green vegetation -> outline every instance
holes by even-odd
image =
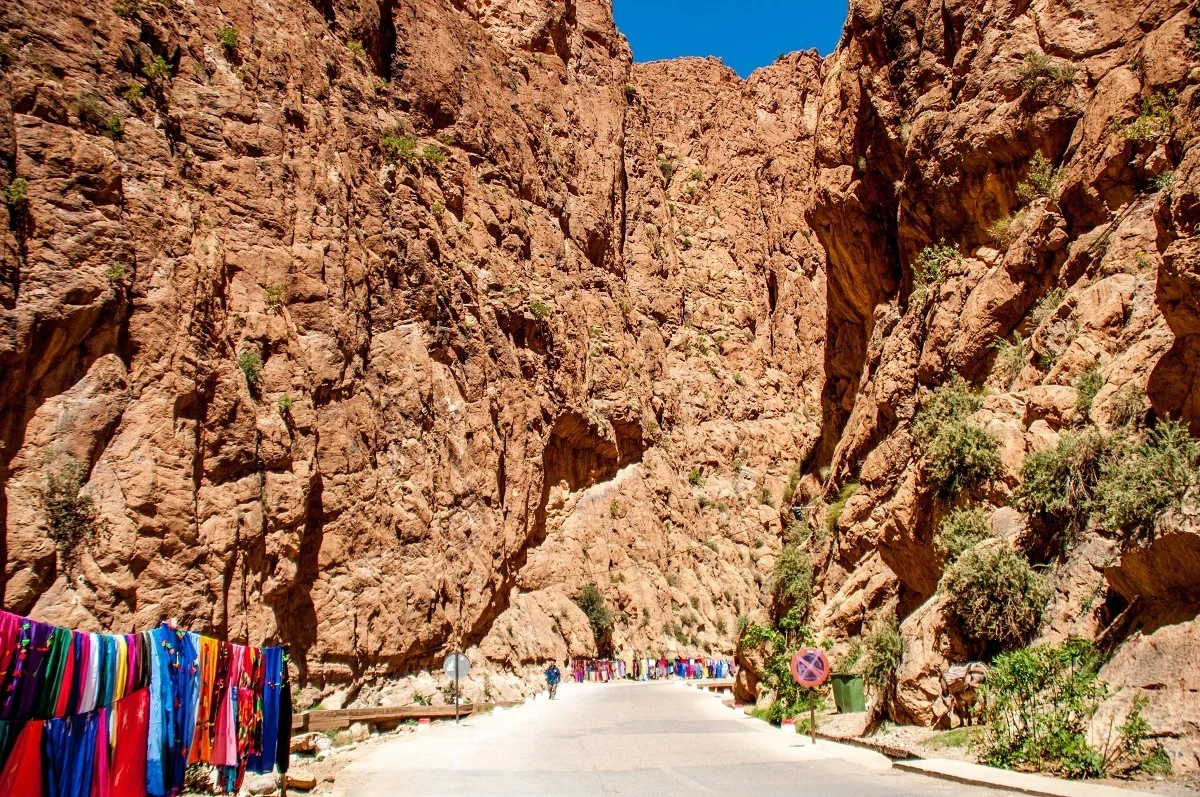
[[[788,482],[782,496],[783,505],[787,506],[791,504],[800,479],[802,474],[802,462],[798,460],[793,466],[789,474]]]
[[[666,184],[669,184],[671,181],[676,169],[676,164],[674,160],[664,156],[659,158],[658,162],[658,166]]]
[[[628,102],[633,102],[637,95],[636,87],[631,84],[626,84],[624,88],[624,93]]]
[[[703,486],[705,482],[705,478],[702,471],[698,468],[694,468],[689,471],[687,479],[692,486]]]
[[[1025,203],[1031,202],[1040,197],[1044,197],[1050,199],[1052,203],[1058,201],[1059,187],[1062,177],[1062,170],[1054,167],[1052,163],[1041,151],[1034,153],[1029,166],[1026,180],[1017,185],[1017,197]]]
[[[28,181],[23,178],[15,178],[2,191],[3,201],[10,208],[14,209],[22,207],[27,201],[30,188]]]
[[[1132,383],[1128,383],[1116,392],[1108,402],[1110,424],[1121,427],[1126,427],[1132,424],[1140,423],[1145,415],[1145,393],[1140,387]]]
[[[968,417],[980,408],[982,400],[961,377],[956,374],[948,382],[938,388],[924,400],[913,422],[914,438],[923,442],[925,475],[939,490],[944,497],[953,497],[994,478],[999,471],[1000,464],[996,441],[983,429],[967,421]]]
[[[598,646],[602,650],[607,649],[615,620],[615,616],[595,584],[586,584],[576,598],[576,603],[588,618],[590,624]]]
[[[1104,377],[1097,366],[1093,366],[1081,374],[1076,382],[1076,386],[1078,394],[1076,408],[1078,415],[1085,419],[1090,412],[1095,399],[1105,383]]]
[[[398,136],[394,134],[390,134],[383,137],[380,142],[380,146],[385,162],[392,164],[408,164],[413,160],[417,149],[417,142],[413,138],[406,136]]]
[[[1190,488],[1200,482],[1200,442],[1190,436],[1186,427],[1179,422],[1163,421],[1142,440],[1118,439],[1112,447],[1112,454],[1104,460],[1094,491],[1098,519],[1109,529],[1130,535],[1149,536],[1153,534],[1155,522],[1165,511],[1180,508]]]
[[[689,174],[689,178],[694,181],[704,181],[703,172],[698,168],[694,168]]]
[[[1027,91],[1037,91],[1047,88],[1062,90],[1070,87],[1073,83],[1078,71],[1074,64],[1058,61],[1042,53],[1031,50],[1025,53],[1022,66],[1019,73],[1022,88]]]
[[[546,303],[538,299],[536,299],[530,302],[529,307],[531,314],[539,321],[546,320],[551,314],[551,309]]]
[[[1022,481],[1014,496],[1015,504],[1024,511],[1047,518],[1052,518],[1066,522],[1070,528],[1080,527],[1092,507],[1093,491],[1110,448],[1110,441],[1093,428],[1078,434],[1065,434],[1059,440],[1055,448],[1032,452],[1022,464]]]
[[[859,482],[849,482],[843,486],[839,492],[837,499],[830,505],[827,511],[827,526],[830,533],[836,533],[836,531],[840,516],[850,498],[856,493],[860,486]]]
[[[772,571],[770,583],[776,599],[789,604],[800,611],[801,616],[806,616],[811,607],[814,567],[811,557],[806,551],[796,544],[787,544],[782,548]]]
[[[110,113],[108,108],[96,96],[85,94],[77,98],[74,108],[76,116],[79,120],[82,127],[90,132],[102,134],[114,140],[119,139],[124,131],[121,114]]]
[[[771,490],[765,486],[761,489],[759,499],[761,504],[770,506],[774,506]]]
[[[1146,767],[1170,766],[1161,748],[1149,744],[1150,727],[1140,715],[1145,699],[1137,699],[1119,726],[1115,718],[1097,738],[1089,738],[1089,727],[1110,690],[1097,676],[1103,660],[1091,642],[1078,638],[1069,638],[1059,646],[1043,645],[998,656],[993,665],[984,688],[984,708],[987,726],[979,745],[984,763],[994,766],[1047,771],[1073,778],[1104,777]]]
[[[242,351],[237,358],[237,363],[243,374],[248,386],[252,389],[256,388],[261,382],[261,371],[263,364],[261,357],[257,352],[249,351]]]
[[[164,58],[159,55],[155,55],[142,69],[143,75],[153,84],[158,85],[168,80],[172,75],[172,68]]]
[[[1174,184],[1176,175],[1174,171],[1167,171],[1155,177],[1151,184],[1154,191],[1158,192],[1167,190]]]
[[[987,233],[991,239],[1002,246],[1008,246],[1016,239],[1015,230],[1017,223],[1022,217],[1023,211],[1019,211],[1015,214],[1009,214],[999,218],[987,228]]]
[[[268,308],[273,309],[280,307],[282,305],[284,296],[284,286],[281,284],[275,284],[267,288],[264,293],[264,301]]]
[[[1054,288],[1046,293],[1035,306],[1030,314],[1030,324],[1033,329],[1037,329],[1061,306],[1066,295],[1066,291],[1061,288]]]
[[[112,7],[114,12],[119,16],[126,19],[136,16],[140,11],[140,6],[137,0],[117,0]]]
[[[122,93],[122,97],[129,102],[135,102],[141,99],[144,95],[144,90],[141,84],[136,82],[128,85]]]
[[[78,562],[78,550],[80,545],[92,539],[97,531],[98,520],[95,506],[91,497],[83,494],[87,473],[87,465],[69,456],[62,456],[55,468],[48,473],[44,501],[49,527],[49,535],[59,552],[64,569],[68,572],[72,571]]]
[[[422,158],[428,164],[436,168],[441,166],[445,162],[446,158],[440,147],[435,144],[431,143],[424,147],[422,151]]]
[[[288,393],[284,393],[278,400],[277,405],[280,414],[287,415],[294,405],[294,400]]]
[[[1014,333],[1014,338],[1012,342],[1001,339],[994,341],[992,346],[997,352],[995,369],[1005,387],[1010,386],[1020,374],[1028,363],[1032,353],[1029,341],[1018,333]]]
[[[913,284],[912,301],[921,304],[932,290],[948,276],[950,266],[961,261],[962,256],[958,249],[941,243],[925,247],[918,256],[912,267],[913,273]]]
[[[367,54],[364,46],[360,41],[352,40],[347,43],[347,48],[356,59],[366,60]]]
[[[957,560],[964,552],[991,536],[988,513],[978,508],[955,510],[940,524],[935,536],[935,546],[946,562],[950,564]]]
[[[1129,123],[1116,125],[1116,132],[1125,139],[1136,142],[1154,140],[1170,134],[1173,127],[1172,113],[1176,102],[1176,95],[1173,90],[1166,93],[1157,92],[1140,101],[1139,116]]]
[[[1046,586],[1024,557],[1002,541],[973,547],[965,551],[943,576],[939,589],[946,597],[946,611],[957,620],[965,636],[982,643],[996,643],[1007,649],[1025,644],[1036,632],[1049,596]]]
[[[239,43],[239,34],[236,28],[229,26],[222,26],[218,32],[218,38],[224,48],[231,53],[237,50]]]
[[[803,689],[797,685],[791,675],[789,667],[791,659],[800,648],[812,644],[815,640],[813,633],[802,621],[802,615],[798,607],[794,607],[773,625],[746,623],[741,631],[741,642],[744,649],[765,648],[766,660],[762,672],[762,682],[775,694],[776,699],[763,713],[761,718],[774,724],[808,711],[811,700],[817,700],[817,708],[821,708],[823,702],[818,693]]]
[[[443,204],[439,202],[434,204],[431,208],[431,212],[433,213],[434,217],[439,219],[443,216],[445,208]]]
[[[113,262],[106,270],[105,275],[109,282],[115,285],[123,282],[127,275],[127,268],[123,263],[117,262]]]
[[[902,663],[904,652],[904,641],[900,633],[898,620],[893,612],[889,612],[877,618],[863,639],[863,657],[859,670],[865,683],[886,700],[894,693],[899,669]]]

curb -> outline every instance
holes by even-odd
[[[1040,797],[1128,797],[1148,794],[1140,791],[1078,781],[1066,781],[1051,777],[1000,769],[981,765],[943,759],[893,761],[894,769],[941,779],[967,785],[980,786]]]

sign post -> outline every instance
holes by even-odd
[[[459,724],[460,704],[461,699],[459,688],[459,679],[469,674],[470,668],[470,663],[466,656],[460,653],[451,653],[444,659],[443,669],[447,676],[453,677],[455,686],[454,692],[455,712],[455,722]]]
[[[816,688],[825,683],[830,673],[830,665],[825,651],[819,648],[806,648],[801,650],[793,657],[790,667],[791,674],[798,685],[807,688],[810,706],[810,737],[812,744],[816,745],[816,719],[815,710]]]

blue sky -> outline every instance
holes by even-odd
[[[636,63],[682,56],[717,56],[744,77],[757,68],[771,63],[781,54],[815,47],[826,56],[838,42],[847,12],[847,0],[742,0],[733,3],[714,0],[614,0],[614,14],[618,26],[630,42]]]

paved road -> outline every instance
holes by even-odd
[[[474,718],[457,727],[442,724],[388,744],[340,773],[334,792],[342,797],[391,797],[395,795],[479,795],[564,796],[622,795],[750,797],[760,795],[950,795],[972,797],[1001,794],[892,770],[888,762],[874,753],[818,743],[817,747],[723,706],[715,697],[676,682],[565,685],[555,701],[539,701],[498,715]]]

